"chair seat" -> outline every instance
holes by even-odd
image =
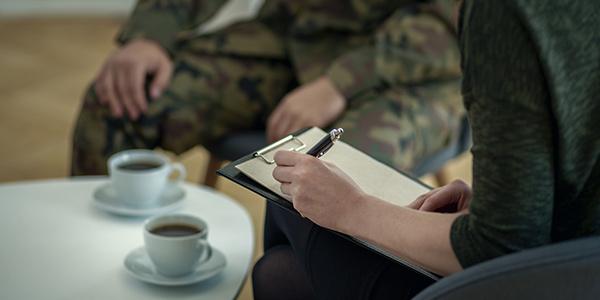
[[[600,299],[600,236],[568,241],[524,251],[494,259],[474,266],[463,271],[443,279],[424,290],[413,299],[418,300],[445,299],[558,299]]]
[[[221,160],[233,161],[262,148],[267,144],[264,131],[248,131],[234,134],[227,137],[207,148],[211,154]]]

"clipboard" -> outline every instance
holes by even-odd
[[[303,142],[300,136],[312,128],[306,128],[296,132],[289,136],[266,147],[256,151],[228,164],[224,167],[217,171],[218,174],[236,183],[261,196],[275,204],[299,216],[300,215],[294,208],[291,202],[261,184],[245,174],[236,167],[237,166],[254,159],[260,159],[266,164],[272,164],[271,159],[265,155],[279,149],[282,146],[291,143],[296,151],[302,151],[313,146]],[[362,247],[364,247],[381,255],[394,262],[399,263],[407,267],[416,274],[423,276],[435,281],[439,280],[441,277],[409,261],[394,255],[368,242],[329,229],[323,228]],[[394,172],[401,174],[415,184],[428,190],[432,189],[428,185],[405,173],[394,170]],[[287,147],[286,150],[291,150]]]

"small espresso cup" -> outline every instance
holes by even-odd
[[[176,170],[179,174],[175,182],[180,183],[185,178],[186,174],[184,166],[179,163],[171,163],[167,156],[150,150],[127,150],[115,154],[108,159],[108,168],[112,185],[114,188],[119,199],[128,206],[141,208],[155,206],[169,179],[169,175]]]
[[[207,261],[212,256],[212,250],[207,240],[208,232],[207,224],[199,218],[191,215],[183,214],[168,214],[155,217],[146,221],[144,225],[144,240],[146,250],[158,273],[170,277],[184,276],[190,273],[200,264]]]

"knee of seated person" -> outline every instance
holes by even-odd
[[[110,116],[110,112],[108,106],[101,103],[99,98],[96,92],[94,86],[93,82],[87,89],[84,94],[82,102],[81,110],[80,114],[87,113],[92,113],[97,116],[107,117]]]
[[[272,287],[272,279],[278,275],[275,275],[286,268],[285,263],[286,265],[285,252],[287,250],[280,246],[267,250],[264,254],[255,264],[252,271],[252,280],[254,293],[262,294],[268,289]]]
[[[254,299],[258,300],[273,299],[310,299],[314,297],[311,287],[306,276],[300,268],[289,245],[282,245],[267,250],[263,256],[258,260],[253,269],[252,276]]]
[[[106,160],[109,154],[104,152],[108,141],[106,138],[106,119],[110,117],[110,112],[108,108],[100,103],[95,92],[92,84],[85,92],[81,109],[77,118],[72,135],[72,140],[71,175],[77,176],[82,175],[104,175],[107,173],[106,166]]]
[[[100,103],[96,93],[92,84],[87,90],[84,95],[80,110],[75,125],[73,136],[74,142],[80,142],[87,141],[83,144],[89,143],[89,136],[97,136],[104,126],[105,120],[110,117],[110,112],[108,108]]]

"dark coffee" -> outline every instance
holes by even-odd
[[[162,166],[162,164],[161,163],[153,162],[149,162],[140,161],[136,162],[130,162],[124,163],[118,166],[118,169],[131,171],[135,171],[148,170],[158,168]]]
[[[193,235],[201,232],[201,230],[191,225],[183,224],[168,224],[159,226],[149,231],[157,235],[168,237],[179,237]]]

